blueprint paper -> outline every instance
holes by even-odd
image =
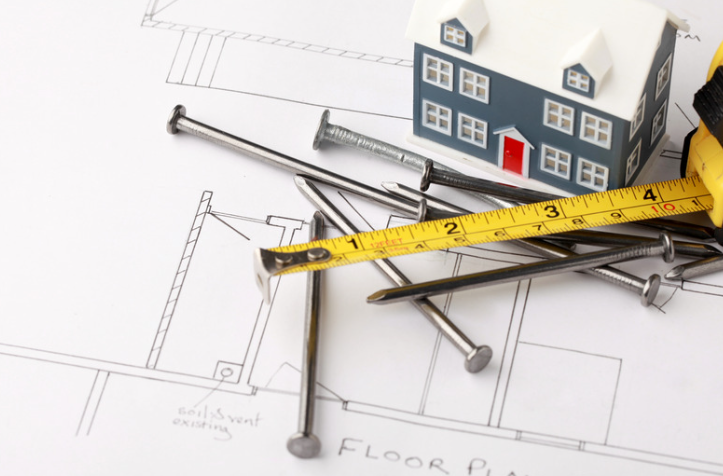
[[[485,175],[405,142],[411,128],[412,45],[403,38],[412,0],[390,2],[166,0],[101,3],[76,0],[64,2],[8,2],[0,19],[0,105],[0,194],[3,220],[0,261],[0,474],[53,474],[331,474],[530,475],[676,475],[723,474],[722,331],[723,274],[681,282],[664,281],[654,306],[643,308],[634,294],[585,275],[569,274],[442,296],[432,299],[476,343],[492,346],[494,358],[484,371],[471,375],[463,369],[463,356],[420,315],[406,305],[367,306],[366,296],[390,284],[367,263],[325,272],[315,431],[323,444],[320,456],[301,461],[286,451],[286,439],[297,430],[305,276],[297,273],[273,281],[273,301],[264,305],[251,273],[252,250],[306,241],[313,207],[296,191],[291,174],[184,134],[167,135],[164,123],[173,106],[184,103],[190,117],[278,151],[375,186],[386,180],[417,187],[420,174],[342,147],[310,148],[322,110],[331,109],[331,122],[416,151],[472,174]],[[676,178],[683,136],[699,122],[690,104],[719,42],[720,3],[713,0],[655,0],[691,24],[678,38],[668,119],[669,142],[650,180]],[[399,257],[393,261],[415,282],[539,260],[505,243]],[[321,189],[363,230],[408,224],[410,220],[346,193]],[[692,258],[678,257],[674,264],[653,259],[618,266],[638,276],[661,275]],[[485,208],[459,192],[432,189],[436,195],[477,211]],[[685,218],[706,224],[705,215]]]

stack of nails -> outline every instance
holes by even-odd
[[[672,262],[676,254],[695,257],[699,260],[676,267],[664,276],[671,280],[684,280],[723,269],[723,254],[716,248],[705,243],[672,240],[668,232],[707,242],[714,241],[714,231],[706,227],[668,220],[649,220],[635,224],[661,231],[658,239],[588,230],[532,239],[519,239],[509,243],[550,259],[539,262],[479,273],[414,284],[387,259],[371,261],[395,287],[373,293],[366,300],[377,305],[407,300],[464,355],[464,368],[473,374],[485,368],[493,357],[490,346],[475,344],[436,306],[428,299],[432,296],[570,271],[583,272],[636,293],[644,307],[654,303],[662,278],[656,274],[642,278],[609,266],[613,263],[660,255],[667,262]],[[175,106],[167,123],[168,133],[186,132],[294,173],[297,187],[318,210],[310,224],[312,240],[320,238],[323,227],[322,214],[337,228],[346,234],[358,233],[356,227],[318,190],[314,181],[339,188],[388,207],[420,221],[474,213],[424,193],[433,183],[457,188],[496,208],[510,208],[519,204],[561,198],[551,194],[513,187],[467,176],[423,156],[330,123],[328,111],[324,111],[313,141],[314,150],[330,142],[368,152],[421,173],[421,192],[393,182],[382,183],[384,190],[379,190],[231,135],[187,117],[184,106]],[[321,444],[312,431],[313,427],[316,375],[316,350],[318,346],[318,321],[321,272],[310,272],[307,294],[306,319],[298,432],[289,438],[287,447],[296,457],[311,458],[319,453]],[[571,250],[570,243],[616,248],[580,255]]]

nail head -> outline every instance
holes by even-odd
[[[324,135],[327,127],[330,115],[330,111],[327,109],[325,109],[322,114],[312,146],[314,150],[317,150],[320,146],[324,139]]]
[[[306,434],[299,432],[291,436],[287,441],[287,448],[290,453],[300,458],[311,458],[317,456],[319,453],[321,448],[321,444],[318,438],[313,434]]]
[[[180,118],[186,115],[186,108],[182,105],[176,105],[172,110],[167,122],[166,127],[167,132],[172,135],[178,133],[177,123]]]

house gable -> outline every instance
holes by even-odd
[[[602,87],[603,83],[613,67],[613,59],[603,33],[601,29],[596,29],[581,40],[568,49],[560,63],[560,67],[564,70],[563,75],[562,88],[590,98],[594,98],[597,90]]]
[[[477,45],[479,39],[488,23],[488,15],[485,6],[485,0],[448,0],[439,10],[436,17],[436,22],[440,24],[441,33],[440,40],[441,44],[449,46],[471,54]],[[463,48],[452,40],[447,36],[449,27],[453,28],[457,28],[465,33],[467,42]]]

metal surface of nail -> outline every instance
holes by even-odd
[[[430,184],[438,184],[469,191],[494,195],[503,198],[528,202],[548,201],[563,198],[562,196],[534,190],[519,188],[479,178],[471,177],[460,173],[441,170],[430,160],[425,164],[419,190],[426,191]]]
[[[646,307],[653,303],[657,295],[661,280],[660,275],[652,274],[647,280],[606,265],[578,271],[590,275],[633,292],[639,295],[641,304]],[[409,187],[391,182],[384,182],[381,186],[390,192],[411,200],[419,200],[423,198],[428,202],[429,206],[438,207],[448,211],[463,214],[471,213],[470,211],[444,201],[433,198]],[[563,258],[577,255],[573,251],[541,239],[521,239],[517,240],[510,240],[509,243],[548,258]],[[496,200],[493,196],[490,204],[506,208],[513,205],[500,199]],[[558,234],[549,238],[554,239]]]
[[[655,238],[615,233],[606,232],[595,230],[578,230],[543,237],[563,241],[569,241],[591,245],[614,246],[632,245],[634,244],[654,242]],[[673,241],[676,253],[680,255],[690,256],[703,258],[707,257],[720,256],[722,252],[711,245],[674,240]]]
[[[300,458],[312,458],[319,454],[321,447],[320,440],[313,432],[316,386],[319,314],[321,289],[322,271],[308,272],[302,359],[301,380],[298,431],[287,440],[287,448],[289,452]],[[322,239],[324,222],[321,212],[316,212],[310,223],[310,242]]]
[[[487,345],[477,346],[436,306],[429,300],[422,298],[417,300],[413,300],[412,304],[459,350],[465,355],[465,369],[472,373],[481,371],[490,362],[492,355],[492,349]],[[311,183],[305,178],[301,176],[296,176],[295,181],[300,190],[329,220],[333,224],[345,234],[353,234],[358,233],[358,229]],[[399,269],[388,260],[382,259],[371,262],[392,282],[400,287],[411,283]]]
[[[368,297],[368,302],[378,304],[385,304],[404,300],[415,299],[469,289],[517,281],[595,267],[616,262],[625,261],[645,257],[663,255],[665,262],[672,262],[674,258],[674,251],[670,237],[667,233],[663,233],[658,241],[621,248],[534,263],[467,275],[410,285],[378,291]]]
[[[666,279],[677,280],[685,280],[721,271],[723,271],[723,256],[715,256],[681,265],[674,268],[665,275]]]
[[[648,219],[637,223],[643,226],[684,236],[704,242],[716,242],[714,229],[710,227],[668,219]]]
[[[306,175],[392,208],[409,216],[416,217],[419,213],[419,208],[415,205],[385,192],[347,178],[324,169],[304,162],[211,127],[187,117],[185,107],[178,105],[172,111],[166,125],[167,132],[174,135],[180,131],[185,132],[228,148],[264,162],[298,174]],[[446,216],[430,216],[424,218],[446,218]]]
[[[326,142],[342,145],[369,152],[377,156],[420,172],[424,170],[425,163],[430,159],[419,154],[392,145],[382,141],[350,130],[340,126],[329,123],[330,110],[324,110],[313,143],[313,150],[317,149]],[[435,164],[439,169],[452,171],[454,170],[439,164]]]

